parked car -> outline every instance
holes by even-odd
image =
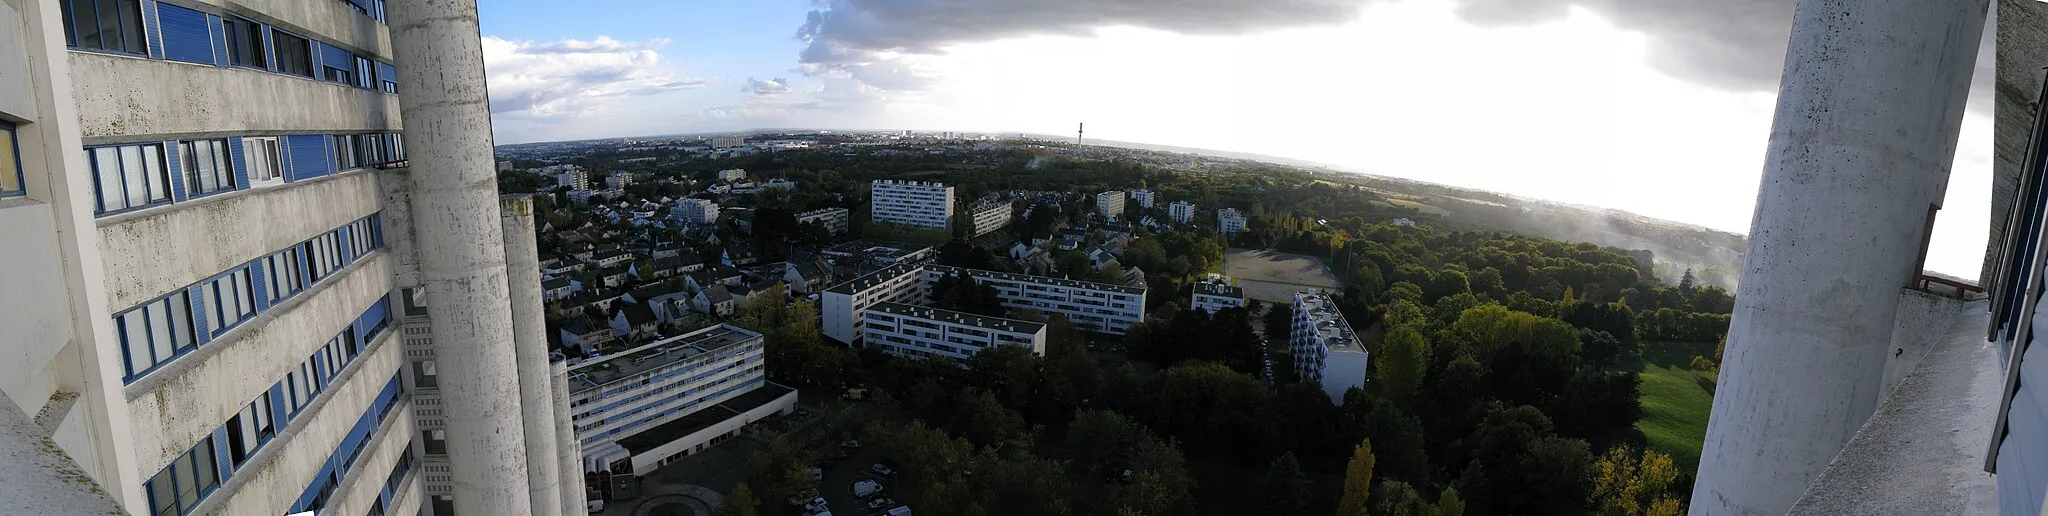
[[[892,476],[894,474],[895,470],[884,464],[880,463],[876,463],[871,466],[871,472],[877,475],[884,477]]]
[[[855,496],[865,499],[880,493],[884,488],[880,483],[872,480],[861,480],[853,483],[851,490]]]
[[[885,509],[892,505],[896,505],[896,500],[891,498],[885,498],[877,496],[873,499],[868,501],[868,510],[872,511]]]
[[[811,472],[813,473],[815,479],[822,480],[823,477],[822,468],[812,468]]]
[[[910,508],[906,506],[899,506],[890,509],[882,514],[889,516],[910,516],[911,512]]]

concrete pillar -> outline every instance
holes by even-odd
[[[387,20],[397,59],[398,82],[404,89],[400,102],[413,191],[411,211],[422,285],[427,291],[427,312],[432,324],[445,419],[454,509],[462,515],[524,514],[532,510],[527,481],[527,461],[502,229],[499,221],[492,137],[475,0],[411,0],[391,3]]]
[[[558,443],[556,450],[561,489],[560,497],[564,507],[564,515],[586,513],[586,490],[579,439],[573,427],[568,378],[568,362],[562,354],[552,354],[551,359],[553,406],[558,416],[555,420]]]
[[[504,248],[513,322],[513,336],[519,383],[519,398],[526,448],[528,483],[534,516],[549,516],[561,514],[560,489],[556,448],[557,444],[552,375],[549,359],[550,353],[546,332],[543,297],[532,201],[528,195],[502,197],[499,208],[505,244]]]
[[[1900,290],[1914,273],[1930,206],[1938,204],[1948,176],[1988,1],[1927,2],[1916,0],[1799,0],[1796,12],[1762,181],[1721,374],[1691,504],[1692,515],[1779,515],[1784,513],[1875,410]]]

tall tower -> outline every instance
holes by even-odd
[[[1080,123],[1077,127],[1077,135],[1076,144],[1078,145],[1082,144],[1085,127],[1085,123]]]

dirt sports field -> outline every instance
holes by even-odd
[[[1318,259],[1311,256],[1265,250],[1233,249],[1228,250],[1225,257],[1224,274],[1235,279],[1248,298],[1266,301],[1291,302],[1295,292],[1304,288],[1335,288],[1340,285],[1333,273]]]

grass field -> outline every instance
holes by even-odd
[[[1639,403],[1643,410],[1643,415],[1636,425],[1650,447],[1671,454],[1680,471],[1691,471],[1697,467],[1713,396],[1697,381],[1688,366],[1691,357],[1712,355],[1715,343],[1651,342],[1644,345]]]

